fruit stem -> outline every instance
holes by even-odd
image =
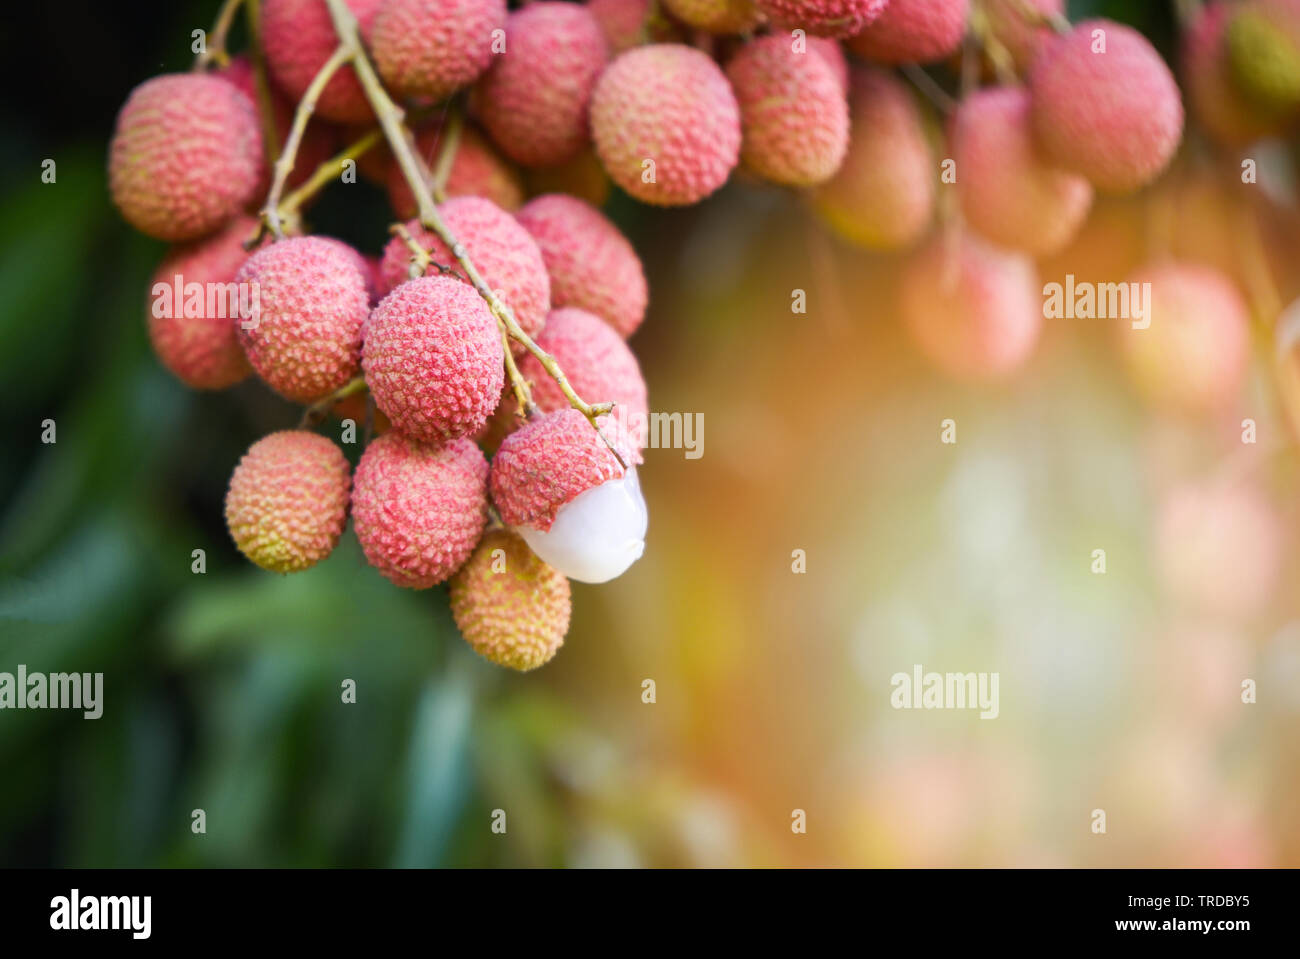
[[[1029,26],[1047,26],[1059,33],[1065,33],[1070,31],[1071,25],[1067,17],[1061,13],[1045,11],[1035,7],[1027,0],[1012,0],[1019,14]],[[1175,0],[1176,5],[1184,0]]]
[[[953,112],[957,106],[957,101],[949,94],[922,68],[918,64],[908,63],[900,67],[902,72],[936,109],[945,114]]]
[[[229,64],[230,58],[226,48],[227,37],[235,15],[244,0],[224,0],[212,29],[205,40],[203,51],[197,55],[193,67],[196,72],[204,70],[213,63],[222,68]]]
[[[1018,80],[1014,61],[1008,49],[999,39],[991,27],[986,13],[982,7],[977,7],[971,13],[970,28],[994,68],[999,83],[1006,86],[1014,85]]]
[[[337,155],[319,165],[310,178],[289,195],[279,206],[280,217],[286,217],[294,213],[309,199],[342,173],[348,160],[354,161],[379,143],[383,136],[382,131],[377,126],[364,136],[353,143]]]
[[[352,395],[367,389],[366,381],[363,376],[357,376],[332,393],[305,408],[297,428],[306,429],[322,421],[335,404]]]
[[[537,409],[532,399],[530,385],[522,376],[514,358],[509,338],[503,328],[501,335],[503,344],[506,369],[516,398],[518,414],[526,419],[534,415]]]
[[[463,125],[463,117],[460,109],[454,103],[449,109],[437,158],[431,176],[430,186],[432,197],[436,203],[446,202],[445,190],[460,142]]]

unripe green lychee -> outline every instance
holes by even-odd
[[[493,663],[520,671],[535,669],[552,659],[562,644],[568,629],[571,609],[570,586],[566,578],[539,559],[519,536],[502,528],[487,531],[473,554],[450,582],[451,612],[464,638],[475,651]]]
[[[262,0],[261,9],[262,44],[272,77],[280,88],[294,103],[299,102],[318,73],[338,47],[338,39],[326,0]],[[373,122],[373,113],[353,67],[344,64],[324,86],[314,111],[324,118],[341,123],[358,123]],[[368,38],[371,24],[383,0],[344,0],[356,19],[363,40]]]
[[[506,20],[506,0],[383,0],[371,23],[370,46],[378,71],[389,87],[402,97],[417,97],[438,101],[474,81],[491,64],[493,32],[504,28]]]
[[[664,0],[664,6],[671,14],[683,23],[692,28],[715,34],[736,34],[750,32],[765,19],[755,5],[754,0]]]
[[[1292,113],[1300,104],[1300,24],[1287,9],[1276,3],[1263,2],[1246,5],[1232,16],[1225,26],[1224,40],[1233,77],[1240,91],[1250,100],[1273,112]]]
[[[1201,128],[1217,143],[1228,146],[1239,146],[1278,131],[1283,124],[1284,116],[1247,96],[1239,87],[1232,68],[1224,35],[1226,28],[1239,8],[1234,3],[1214,2],[1204,6],[1183,35],[1182,70],[1189,106]]]
[[[926,63],[944,59],[957,50],[965,33],[970,4],[969,0],[890,0],[881,13],[847,41],[848,48],[858,55],[883,64]]]
[[[274,432],[253,444],[244,455],[231,478],[225,504],[226,524],[237,547],[255,564],[272,572],[287,573],[307,569],[331,554],[344,528],[349,498],[350,467],[339,448],[329,438],[304,430]]]

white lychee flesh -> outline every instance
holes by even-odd
[[[552,567],[570,579],[586,583],[604,583],[621,575],[643,554],[648,514],[634,466],[623,477],[611,480],[585,491],[559,509],[551,528],[545,532],[529,526],[518,526],[518,531],[536,555]]]

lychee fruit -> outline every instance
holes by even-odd
[[[511,160],[526,166],[543,166],[561,163],[574,157],[589,140],[588,108],[596,82],[610,57],[609,47],[598,23],[586,8],[576,4],[541,0],[509,14],[506,23],[505,53],[497,57],[477,88],[479,118],[497,145]]]
[[[255,195],[262,166],[262,143],[255,106],[239,89],[221,77],[203,74],[170,74],[152,78],[134,89],[119,113],[109,152],[109,184],[112,198],[126,220],[138,230],[158,239],[174,243],[192,240],[215,231],[240,212]]]
[[[423,590],[446,580],[469,558],[484,529],[488,516],[487,489],[488,465],[478,447],[463,437],[436,447],[418,443],[395,431],[374,439],[365,450],[355,471],[352,513],[354,529],[367,561],[395,585]]]
[[[613,55],[643,43],[652,6],[651,0],[588,0],[586,7],[599,24]]]
[[[493,31],[504,28],[506,21],[506,0],[382,0],[371,24],[369,44],[377,69],[389,88],[403,98],[412,97],[438,101],[477,79],[492,62]]]
[[[688,205],[699,201],[722,186],[738,162],[741,137],[739,109],[727,79],[715,62],[701,51],[679,44],[654,44],[629,50],[615,59],[601,75],[591,101],[591,130],[598,155],[613,181],[639,201],[664,206]]]
[[[239,215],[217,234],[172,249],[156,270],[152,282],[148,330],[154,350],[168,370],[193,389],[224,389],[246,378],[253,372],[236,337],[236,325],[241,311],[238,288],[234,284],[236,273],[249,255],[242,245],[255,232],[256,220]],[[185,290],[195,293],[193,299]]]
[[[807,37],[806,41],[808,50],[815,53],[824,59],[831,68],[834,75],[841,88],[847,94],[850,87],[850,68],[841,43],[837,39],[822,37]]]
[[[799,187],[814,186],[832,177],[843,160],[848,147],[849,121],[846,93],[829,62],[813,50],[803,49],[796,53],[788,36],[776,33],[753,41],[743,46],[725,67],[740,109],[742,128],[741,160],[749,170],[777,184]]]
[[[1182,37],[1182,61],[1184,82],[1191,111],[1201,127],[1215,142],[1228,146],[1240,146],[1279,131],[1286,116],[1250,99],[1237,85],[1225,39],[1225,29],[1241,6],[1222,2],[1213,2],[1203,7]]]
[[[226,524],[237,547],[251,561],[270,572],[289,573],[307,569],[331,554],[344,528],[349,500],[350,467],[339,448],[329,438],[304,430],[287,430],[270,434],[251,445],[233,472],[225,502]]]
[[[954,115],[950,145],[956,163],[958,192],[966,222],[991,241],[1003,246],[1022,250],[1034,256],[1050,255],[1067,245],[1087,217],[1093,190],[1087,179],[1045,164],[1034,147],[1029,94],[1020,86],[981,89],[964,100]]]
[[[571,590],[568,580],[533,554],[521,537],[507,530],[494,528],[486,533],[471,557],[449,582],[451,612],[463,637],[478,654],[498,665],[521,671],[533,670],[552,659],[563,642],[569,626],[571,607]]]
[[[1250,361],[1249,310],[1235,286],[1217,270],[1200,264],[1169,262],[1140,269],[1129,278],[1129,289],[1143,292],[1149,282],[1147,328],[1133,328],[1132,319],[1124,319],[1119,329],[1121,348],[1129,373],[1140,391],[1161,409],[1189,414],[1207,414],[1222,410],[1238,396]]]
[[[499,155],[489,142],[474,128],[465,126],[462,130],[445,183],[447,197],[478,196],[488,199],[504,210],[513,211],[525,201],[518,172]],[[399,218],[406,219],[417,216],[417,205],[409,184],[399,164],[390,156],[385,175],[385,184],[392,209]],[[423,127],[415,136],[416,148],[431,169],[434,165],[442,142],[440,128],[436,125]]]
[[[635,468],[642,460],[637,444],[613,417],[604,417],[600,428],[622,457],[622,464],[579,410],[569,408],[536,416],[504,440],[493,459],[490,482],[493,500],[504,523],[515,528],[539,557],[565,576],[582,582],[601,583],[620,575],[643,554],[647,515]]]
[[[366,278],[357,263],[358,256],[338,240],[319,237],[292,237],[258,250],[241,266],[235,281],[254,285],[256,306],[252,315],[237,321],[237,336],[250,363],[261,378],[278,393],[295,402],[311,403],[339,388],[356,375],[359,366],[362,326],[370,309]]]
[[[846,37],[856,33],[882,16],[887,10],[891,0],[756,0],[757,8],[779,28],[802,28],[811,34],[819,36]]]
[[[1070,32],[1053,37],[1045,44],[1029,72],[1028,82],[1033,104],[1032,117],[1037,141],[1048,161],[1088,178],[1100,190],[1118,193],[1132,192],[1155,179],[1168,165],[1180,143],[1184,116],[1180,95],[1172,73],[1146,38],[1136,30],[1106,19],[1079,22]]]
[[[376,405],[400,432],[422,443],[437,443],[478,432],[492,414],[504,383],[503,344],[497,323],[482,297],[469,285],[449,276],[424,276],[399,285],[380,302],[367,320],[361,365]]]
[[[964,36],[970,4],[968,0],[889,0],[879,15],[847,41],[849,49],[860,56],[885,64],[926,63],[946,58],[958,49]]]
[[[1032,63],[1040,47],[1052,35],[1053,29],[1040,21],[1047,16],[1065,16],[1066,0],[982,0],[980,5],[990,36],[1005,48],[1017,69],[1023,71]],[[1026,7],[1039,14],[1039,22],[1031,20],[1026,13]]]
[[[929,226],[934,213],[937,174],[919,110],[910,90],[892,75],[875,67],[857,67],[852,73],[850,97],[850,138],[846,156],[835,176],[812,191],[810,200],[815,211],[832,229],[855,244],[872,249],[896,249],[912,245]]]
[[[739,34],[751,31],[765,19],[753,0],[664,0],[664,6],[670,14],[691,28],[717,34]]]
[[[316,76],[338,47],[339,41],[325,0],[263,0],[261,14],[262,45],[271,74],[280,89],[295,103],[300,101]],[[352,65],[343,65],[326,84],[316,104],[315,112],[327,119],[342,123],[358,124],[373,120],[373,113]],[[347,5],[355,17],[363,40],[368,37],[371,24],[383,0],[346,0]]]
[[[1300,105],[1300,6],[1289,0],[1256,0],[1236,7],[1224,30],[1224,41],[1233,78],[1238,88],[1252,102],[1267,110],[1285,115],[1292,115]]]
[[[1043,306],[1032,261],[1022,254],[1003,251],[968,233],[941,232],[910,257],[900,279],[900,309],[904,323],[922,353],[944,374],[961,381],[984,381],[1002,378],[1018,369],[1029,357],[1039,337],[1043,319]]]
[[[530,200],[517,214],[516,220],[535,240],[550,278],[550,300],[555,307],[578,307],[599,316],[625,338],[631,335],[643,320],[647,306],[648,289],[641,263],[630,242],[600,211],[579,199],[562,194],[547,194]]]

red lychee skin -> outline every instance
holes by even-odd
[[[813,49],[795,53],[788,35],[779,34],[763,37],[743,46],[727,65],[726,72],[740,108],[743,138],[740,158],[748,169],[778,184],[800,187],[812,186],[831,178],[842,162],[848,147],[849,121],[846,93],[829,63]]]
[[[1097,189],[1117,193],[1131,192],[1154,180],[1168,166],[1181,140],[1184,115],[1180,95],[1172,73],[1146,38],[1134,29],[1108,20],[1098,19],[1079,23],[1071,32],[1053,37],[1043,48],[1029,71],[1028,84],[1033,100],[1032,115],[1037,142],[1048,160],[1088,178]],[[1106,53],[1092,53],[1093,32],[1104,31]]]
[[[644,319],[648,298],[648,289],[641,263],[631,244],[600,211],[579,199],[562,194],[545,194],[528,202],[515,217],[536,241],[550,277],[551,302],[556,307],[577,307],[598,315],[624,338],[630,336]]]
[[[1198,264],[1170,262],[1144,268],[1128,278],[1130,283],[1150,283],[1149,328],[1133,329],[1131,318],[1119,321],[1120,348],[1131,377],[1145,397],[1160,409],[1192,416],[1210,414],[1227,408],[1240,393],[1250,360],[1249,312],[1235,286],[1218,270]]]
[[[242,245],[254,232],[257,223],[252,217],[240,216],[232,220],[220,233],[172,249],[155,272],[152,283],[148,328],[154,350],[167,369],[188,386],[195,389],[224,389],[246,378],[252,370],[237,339],[235,318],[228,297],[224,297],[225,308],[208,315],[206,309],[208,284],[226,286],[234,282],[237,271],[249,255]],[[172,290],[178,274],[182,285],[197,283],[203,285],[205,306],[201,316],[158,316],[159,312],[176,313]],[[159,296],[166,297],[163,308],[159,308]],[[159,283],[167,289],[154,289]]]
[[[758,9],[753,0],[663,0],[664,6],[671,15],[689,27],[715,34],[734,34],[750,32],[764,20],[764,16]]]
[[[381,301],[367,320],[361,365],[377,408],[386,414],[396,429],[416,441],[437,444],[481,430],[494,410],[504,383],[503,346],[497,323],[481,296],[470,286],[450,276],[424,276],[400,285]]]
[[[445,185],[447,197],[478,196],[488,199],[506,211],[516,210],[524,202],[523,189],[517,173],[476,130],[468,127],[462,130]],[[390,157],[388,162],[385,183],[391,207],[399,218],[408,219],[417,215],[416,201],[400,165]],[[416,136],[416,147],[432,171],[441,143],[439,127],[425,127]]]
[[[585,7],[575,4],[542,0],[511,13],[506,21],[506,53],[498,55],[478,87],[478,110],[483,125],[506,156],[527,167],[559,164],[575,156],[589,140],[588,108],[596,82],[609,59],[609,48],[598,22]]]
[[[478,197],[457,197],[440,207],[444,220],[485,281],[512,310],[520,326],[530,337],[542,329],[551,303],[550,280],[541,253],[532,237],[513,217],[488,200]],[[409,277],[410,251],[400,237],[394,237],[385,247],[381,263],[381,292],[386,294]],[[437,236],[423,228],[416,219],[405,224],[416,241],[429,251],[434,262],[452,269],[459,278],[462,270],[450,251]]]
[[[252,254],[239,270],[236,282],[257,284],[260,315],[236,321],[238,339],[255,371],[272,389],[294,402],[310,403],[334,391],[354,377],[359,369],[362,326],[370,309],[367,283],[357,263],[356,251],[347,251],[341,241],[320,237],[298,237],[282,240]]]
[[[640,44],[651,8],[651,0],[588,0],[586,6],[601,28],[613,54],[617,54]]]
[[[1034,25],[1027,20],[1023,7],[1024,2],[1041,15],[1065,16],[1066,0],[983,0],[982,7],[991,36],[1001,43],[1010,55],[1017,69],[1023,71],[1031,64],[1041,46],[1052,34],[1052,28],[1045,25]]]
[[[489,466],[479,449],[467,439],[455,439],[440,447],[421,445],[393,431],[370,442],[355,471],[352,512],[354,528],[367,561],[395,585],[422,590],[447,580],[469,557],[482,534],[488,518],[487,481]]]
[[[225,502],[226,524],[238,549],[255,564],[273,572],[286,573],[305,570],[330,555],[345,526],[349,497],[350,467],[339,448],[326,437],[301,429],[273,433],[252,444],[232,474]]]
[[[721,187],[737,164],[741,139],[739,109],[725,75],[705,53],[679,44],[654,44],[627,51],[614,60],[600,77],[591,101],[591,129],[597,153],[613,181],[635,198],[653,205],[673,206],[694,204]]]
[[[504,440],[493,459],[490,480],[492,498],[504,523],[509,526],[527,525],[543,531],[548,531],[554,522],[558,509],[586,491],[610,480],[622,478],[626,470],[579,410],[569,408],[536,416]],[[604,417],[600,428],[630,467],[643,461],[637,444],[612,417]]]
[[[848,48],[858,55],[883,64],[926,63],[944,59],[958,49],[964,36],[970,5],[969,0],[891,0],[877,18],[847,41]]]
[[[126,220],[139,231],[166,242],[185,242],[213,232],[239,213],[255,194],[262,161],[262,142],[256,113],[251,101],[232,84],[217,76],[199,74],[173,74],[154,77],[134,89],[118,115],[109,154],[109,184],[112,198]]]
[[[867,25],[878,20],[887,10],[891,0],[755,0],[758,7],[777,27],[805,29],[808,33],[819,36],[846,37],[857,33]]]
[[[900,311],[907,327],[923,354],[942,372],[960,381],[984,381],[1002,378],[1019,368],[1029,357],[1037,341],[1043,321],[1043,305],[1032,261],[1023,255],[1000,250],[969,234],[939,234],[911,256],[900,279]]]
[[[965,99],[954,115],[950,145],[956,164],[958,189],[965,221],[992,242],[1037,256],[1052,255],[1069,243],[1086,218],[1092,199],[1092,188],[1086,179],[1044,164],[1034,146],[1030,115],[1030,96],[1021,86],[981,89]]]
[[[1239,92],[1233,77],[1224,39],[1225,29],[1240,6],[1216,1],[1203,7],[1195,20],[1183,35],[1182,60],[1184,82],[1190,108],[1197,122],[1215,142],[1229,147],[1240,146],[1274,133],[1281,127],[1283,118],[1262,110]]]
[[[369,44],[377,69],[388,87],[402,97],[417,97],[440,100],[477,79],[488,67],[492,59],[493,31],[504,28],[506,20],[506,0],[383,0],[372,21]]]
[[[338,38],[325,0],[263,0],[261,22],[263,47],[272,77],[283,92],[295,103],[299,102],[314,78],[338,47]],[[373,114],[353,67],[346,64],[326,83],[314,111],[324,118],[341,123],[364,123],[372,120]],[[355,17],[363,40],[368,38],[370,26],[383,0],[346,0],[347,5]]]
[[[807,37],[806,41],[808,50],[821,56],[828,64],[841,88],[847,94],[850,87],[850,70],[847,58],[840,42],[836,39],[823,37]]]
[[[896,249],[911,245],[925,232],[934,214],[937,172],[920,113],[910,91],[894,76],[877,68],[859,67],[853,71],[849,99],[851,123],[849,149],[836,175],[812,191],[811,202],[818,215],[838,233],[854,243],[872,249]]]

